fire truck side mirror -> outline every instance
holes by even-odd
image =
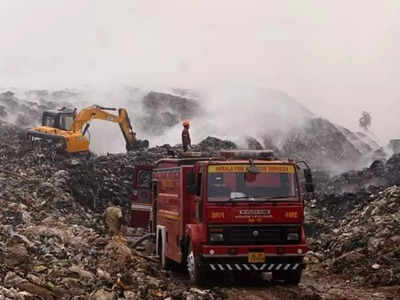
[[[188,174],[187,172],[186,184],[187,192],[190,194],[196,194],[197,188],[197,186],[195,182],[195,176],[193,172],[189,172]]]
[[[311,171],[308,167],[307,169],[304,169],[305,187],[306,191],[310,193],[313,193],[314,191],[314,185]]]

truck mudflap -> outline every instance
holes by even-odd
[[[304,268],[304,263],[299,263],[265,264],[257,264],[241,263],[231,264],[209,263],[208,266],[209,270],[214,271],[256,271],[261,272],[284,271],[293,271],[298,270]]]

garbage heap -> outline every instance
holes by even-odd
[[[373,189],[377,187],[386,187],[394,185],[400,185],[400,154],[395,154],[387,160],[376,160],[367,168],[360,170],[355,170],[343,173],[339,175],[329,178],[329,176],[324,178],[318,182],[318,190],[322,193],[326,194],[341,193],[357,193],[364,190]]]
[[[307,258],[311,268],[328,270],[341,275],[351,281],[364,286],[372,287],[396,285],[400,285],[400,187],[396,186],[387,187],[383,186],[370,186],[366,189],[353,193],[329,194],[321,195],[307,203],[306,212],[306,226],[309,236],[309,245],[311,249]]]
[[[70,159],[58,160],[44,150],[37,152],[25,147],[25,132],[11,125],[0,123],[0,204],[2,208],[0,214],[0,299],[76,299],[162,299],[170,297],[177,299],[218,299],[222,297],[216,290],[199,290],[191,287],[186,283],[172,277],[171,273],[160,270],[157,262],[130,249],[124,241],[113,239],[105,234],[101,209],[93,210],[84,203],[92,196],[96,199],[104,199],[98,195],[107,190],[119,197],[128,193],[127,187],[130,183],[130,171],[124,168],[137,161],[146,162],[162,156],[165,150],[158,148],[151,150],[145,160],[145,154],[133,153],[126,156],[112,156],[95,158],[92,162]],[[94,190],[89,182],[93,179],[101,179],[99,190]],[[117,186],[122,186],[122,191],[118,192]],[[123,177],[119,176],[122,167]],[[126,183],[126,187],[120,183]]]
[[[166,146],[157,147],[142,151],[130,152],[126,154],[111,154],[87,160],[72,159],[63,161],[61,166],[68,172],[67,185],[71,192],[73,198],[85,207],[93,211],[102,212],[110,199],[117,199],[122,207],[126,210],[130,210],[130,204],[132,185],[132,176],[134,167],[138,165],[154,165],[155,161],[165,157],[172,151],[172,147],[165,145]],[[176,149],[177,154],[180,149]]]

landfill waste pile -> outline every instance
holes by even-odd
[[[57,160],[44,151],[38,152],[27,148],[25,144],[25,132],[14,126],[0,122],[0,200],[2,208],[0,215],[0,299],[7,299],[65,299],[116,299],[121,296],[125,299],[164,299],[170,297],[177,299],[218,299],[222,296],[215,290],[199,290],[171,277],[171,273],[161,271],[157,262],[129,248],[124,240],[112,239],[105,232],[101,210],[93,210],[82,201],[87,200],[90,195],[95,198],[106,190],[112,194],[114,186],[124,187],[120,183],[126,180],[126,185],[132,183],[127,170],[120,169],[122,165],[130,166],[135,161],[147,162],[141,155],[98,157],[86,165],[80,160],[69,159]],[[104,175],[105,183],[100,190],[92,190],[87,181],[79,182],[79,188],[74,189],[74,184],[83,179],[98,179]],[[149,151],[147,160],[157,159],[168,151],[161,147]],[[85,177],[86,172],[94,171],[94,177]],[[124,180],[120,178],[121,171],[126,175]],[[118,196],[122,197],[123,193],[129,194],[123,189]],[[82,173],[78,178],[74,177]]]
[[[299,160],[306,160],[315,168],[328,170],[332,173],[339,173],[343,170],[351,170],[374,160],[375,159],[385,159],[385,154],[376,151],[381,147],[377,143],[363,134],[353,132],[340,126],[336,125],[325,119],[319,118],[313,118],[304,122],[302,127],[291,129],[287,135],[286,139],[282,142],[280,146],[274,145],[278,149],[281,156],[287,156],[295,158]],[[271,142],[271,137],[267,141]]]
[[[14,92],[6,91],[0,94],[0,119],[16,125],[23,128],[27,128],[37,124],[41,121],[42,112],[46,110],[55,110],[64,107],[72,108],[73,103],[72,99],[76,100],[79,99],[78,94],[69,90],[51,92],[44,90],[32,90],[25,93],[26,99],[24,100],[20,99]]]
[[[118,200],[121,206],[129,211],[131,194],[133,168],[137,165],[153,165],[158,160],[165,157],[172,153],[179,155],[182,153],[179,147],[172,147],[168,145],[151,148],[146,151],[132,151],[126,154],[111,154],[103,156],[99,156],[89,160],[79,160],[75,159],[64,161],[63,165],[68,171],[69,176],[66,183],[72,194],[75,200],[94,211],[103,211],[109,200],[114,199]]]
[[[210,152],[214,153],[219,150],[222,149],[236,149],[238,148],[236,144],[232,142],[227,140],[223,140],[213,137],[208,137],[202,141],[198,144],[200,151]]]
[[[339,193],[355,193],[374,188],[375,187],[386,187],[394,185],[400,185],[400,178],[399,174],[400,170],[400,154],[395,154],[387,160],[376,160],[368,167],[361,170],[355,170],[343,173],[339,175],[331,177],[329,176],[321,176],[318,180],[318,189],[326,194]]]
[[[367,287],[394,286],[400,285],[400,155],[394,155],[387,162],[377,161],[364,170],[348,172],[321,183],[314,199],[308,201],[305,214],[306,229],[311,250],[308,255],[309,263],[317,268],[324,268],[340,275],[353,282]]]
[[[180,124],[183,119],[190,119],[197,115],[202,113],[202,109],[197,101],[184,97],[163,93],[151,91],[143,97],[142,102],[143,112],[138,118],[138,123],[147,125],[140,127],[141,131],[144,134],[162,135],[165,131],[165,130],[176,125]]]

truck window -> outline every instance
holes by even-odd
[[[207,180],[207,185],[208,201],[226,201],[230,199],[233,201],[247,200],[251,199],[256,200],[271,199],[275,198],[278,199],[291,198],[296,197],[296,185],[294,172],[277,172],[275,171],[270,173],[267,171],[256,174],[248,173],[244,167],[244,171],[234,172],[225,171],[223,172],[209,172]]]
[[[144,188],[149,188],[151,187],[152,175],[152,171],[150,170],[139,170],[137,174],[137,187]]]
[[[74,120],[72,115],[63,115],[61,119],[60,129],[66,130],[70,130],[72,129],[72,125]]]
[[[47,115],[43,117],[42,125],[45,126],[46,126],[50,127],[55,128],[57,124],[56,123],[56,117]]]

